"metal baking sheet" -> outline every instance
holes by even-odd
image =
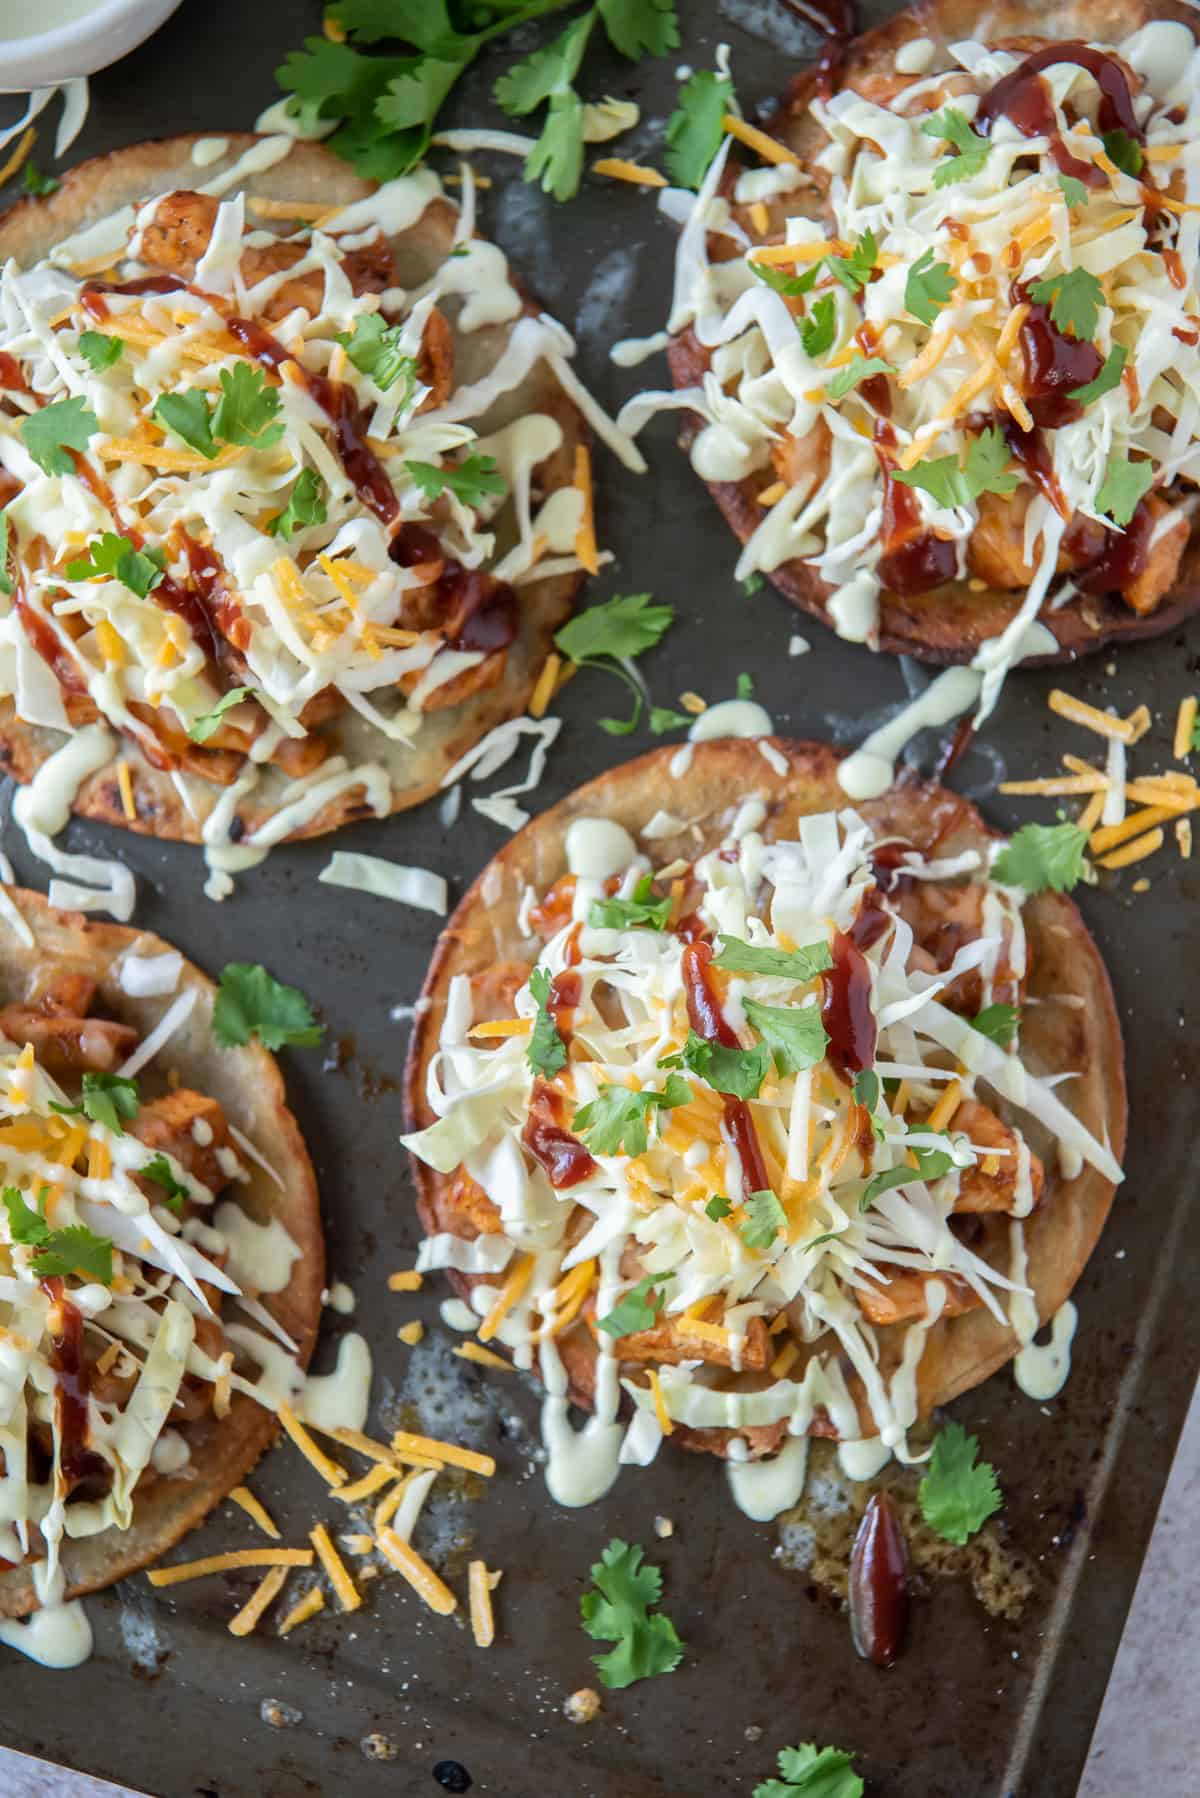
[[[1186,924],[1197,899],[1196,869],[1164,855],[1149,866],[1151,891],[1134,898],[1129,875],[1085,897],[1084,908],[1111,965],[1127,1041],[1132,1113],[1128,1179],[1082,1285],[1074,1373],[1059,1400],[1039,1408],[1003,1373],[954,1406],[998,1468],[1007,1498],[993,1557],[923,1574],[906,1655],[886,1674],[859,1662],[819,1561],[804,1571],[783,1564],[776,1527],[752,1525],[733,1508],[715,1461],[664,1452],[652,1472],[626,1471],[608,1501],[577,1513],[553,1507],[536,1464],[537,1397],[519,1378],[474,1370],[451,1358],[436,1282],[417,1298],[387,1293],[386,1273],[410,1262],[417,1235],[396,1087],[409,1026],[391,1012],[415,998],[437,927],[432,918],[315,884],[330,843],[280,850],[219,909],[203,898],[196,853],[75,824],[70,846],[125,855],[140,879],[139,917],[212,970],[231,958],[262,961],[313,996],[328,1027],[327,1052],[285,1056],[290,1091],[319,1172],[332,1272],[358,1295],[352,1321],[329,1313],[320,1366],[349,1322],[370,1338],[383,1419],[405,1414],[494,1451],[501,1468],[487,1495],[438,1506],[419,1546],[461,1562],[468,1540],[505,1574],[496,1647],[481,1654],[460,1620],[434,1619],[396,1578],[375,1584],[359,1614],[322,1617],[285,1642],[269,1631],[234,1644],[224,1626],[248,1587],[231,1576],[155,1596],[141,1577],[89,1603],[99,1647],[87,1667],[59,1676],[5,1654],[2,1738],[13,1746],[171,1798],[298,1798],[325,1792],[436,1794],[433,1765],[452,1757],[470,1769],[476,1791],[511,1798],[646,1798],[677,1791],[736,1798],[769,1774],[780,1745],[810,1739],[853,1748],[873,1798],[1068,1798],[1075,1787],[1200,1357],[1190,1091],[1198,1070],[1187,1030],[1200,985]],[[836,641],[767,588],[748,600],[732,581],[732,542],[661,421],[646,436],[653,472],[641,481],[598,457],[600,534],[618,558],[592,595],[649,588],[678,607],[679,623],[646,670],[661,704],[689,686],[716,700],[746,668],[782,732],[854,739],[920,675]],[[593,181],[564,209],[523,185],[511,160],[491,157],[483,220],[554,313],[580,332],[580,372],[610,409],[659,370],[617,371],[605,357],[611,339],[659,329],[668,303],[674,234],[637,190]],[[156,38],[96,81],[81,156],[172,131],[247,127],[274,92],[272,70],[319,20],[315,6],[187,2]],[[665,1569],[667,1606],[690,1650],[680,1673],[606,1696],[601,1719],[584,1729],[564,1720],[561,1701],[592,1674],[577,1604],[586,1569],[613,1534],[642,1542]],[[593,50],[585,88],[637,98],[646,122],[621,153],[652,153],[674,96],[676,64],[710,66],[717,42],[728,41],[746,107],[771,97],[814,41],[780,2],[727,0],[688,7],[680,54],[638,69]],[[1016,675],[985,738],[952,776],[1002,826],[1050,813],[993,796],[1004,767],[1046,773],[1079,737],[1044,708],[1055,673]],[[1197,664],[1180,635],[1082,665],[1069,684],[1096,704],[1149,702],[1157,729],[1138,749],[1138,769],[1162,765],[1178,698],[1197,683]],[[504,839],[468,808],[447,832],[434,805],[388,823],[354,827],[339,842],[444,870],[457,894]],[[618,698],[589,672],[564,693],[564,727],[539,798],[548,804],[623,752],[593,721]],[[267,1458],[252,1481],[292,1540],[333,1509],[316,1477],[286,1445]],[[229,1505],[188,1545],[198,1554],[254,1541],[251,1523]],[[455,106],[459,120],[485,121],[499,57],[483,59]],[[847,1527],[840,1494],[827,1488],[817,1534],[834,1564]],[[1004,1585],[1028,1588],[1019,1621],[989,1614],[973,1587],[993,1599]],[[396,1326],[419,1314],[429,1334],[416,1352],[395,1341]],[[370,1760],[361,1743],[381,1735],[397,1759]],[[290,1707],[284,1728],[263,1721],[263,1702]],[[811,654],[788,659],[793,631],[810,638]],[[674,1537],[656,1539],[655,1515],[674,1519]],[[808,1538],[794,1526],[786,1535],[793,1560]],[[40,881],[14,841],[20,874]]]

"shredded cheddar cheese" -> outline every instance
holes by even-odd
[[[543,718],[555,693],[562,659],[556,652],[552,652],[543,664],[531,695],[528,707],[529,715],[535,718]]]
[[[600,158],[592,164],[593,171],[600,175],[647,187],[664,187],[668,185],[666,178],[657,170],[619,158]]]
[[[424,1334],[424,1324],[418,1319],[414,1319],[399,1328],[396,1333],[399,1340],[409,1346],[415,1346],[423,1340]]]
[[[491,1351],[477,1342],[469,1340],[456,1346],[453,1352],[456,1357],[489,1368],[510,1373],[514,1371],[513,1364],[502,1356]]]
[[[799,164],[799,157],[779,141],[741,119],[727,113],[722,120],[723,130],[753,150],[765,161],[777,164],[789,163]]]
[[[362,1599],[336,1549],[324,1524],[318,1524],[310,1532],[310,1540],[338,1598],[341,1609],[348,1612],[361,1607]]]
[[[228,1628],[230,1633],[236,1636],[245,1636],[253,1631],[269,1606],[281,1590],[288,1576],[289,1569],[285,1564],[269,1568],[260,1581],[251,1597],[229,1622]]]
[[[495,1633],[491,1580],[486,1564],[483,1560],[471,1560],[468,1570],[468,1585],[471,1627],[476,1645],[482,1648],[490,1647],[494,1643]]]
[[[414,1549],[388,1526],[379,1531],[377,1538],[380,1551],[430,1609],[440,1615],[450,1615],[457,1609],[458,1601],[455,1595]]]
[[[325,1596],[320,1586],[314,1585],[303,1595],[280,1622],[277,1634],[284,1638],[301,1624],[320,1612],[325,1606]]]
[[[519,1302],[529,1284],[535,1265],[535,1257],[530,1253],[519,1258],[511,1273],[507,1277],[495,1301],[480,1325],[477,1332],[480,1341],[487,1342],[494,1336],[505,1316],[513,1306]]]
[[[300,1451],[323,1479],[327,1486],[339,1487],[347,1482],[349,1477],[346,1470],[324,1453],[287,1403],[281,1403],[278,1409],[280,1423]]]
[[[496,1472],[496,1464],[493,1457],[438,1440],[398,1430],[392,1437],[392,1450],[401,1455],[409,1454],[423,1456],[443,1464],[454,1465],[490,1478]]]
[[[1100,858],[1100,865],[1106,869],[1119,869],[1133,864],[1156,852],[1163,845],[1164,835],[1162,827],[1156,827],[1145,835],[1140,837],[1112,853]]]
[[[359,1479],[349,1484],[332,1489],[331,1496],[335,1496],[344,1503],[353,1504],[372,1496],[398,1477],[397,1469],[386,1462],[377,1462]]]
[[[648,1380],[653,1399],[654,1413],[664,1437],[673,1434],[674,1425],[668,1411],[657,1371],[651,1367],[648,1371]]]
[[[423,1284],[423,1275],[417,1270],[401,1270],[392,1273],[389,1277],[387,1282],[389,1290],[395,1292],[413,1292],[419,1290]]]
[[[314,1552],[310,1549],[249,1549],[220,1553],[170,1567],[156,1567],[147,1570],[147,1578],[154,1587],[167,1587],[210,1575],[251,1567],[278,1567],[311,1566]]]
[[[1186,759],[1192,751],[1192,740],[1197,714],[1197,698],[1192,694],[1180,701],[1177,715],[1174,734],[1173,751],[1174,758],[1181,761]]]
[[[281,1532],[263,1504],[247,1486],[239,1485],[231,1490],[228,1495],[230,1500],[236,1504],[273,1540],[279,1540]]]

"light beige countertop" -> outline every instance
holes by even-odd
[[[1200,1653],[1200,1575],[1197,1571],[1195,1541],[1200,1519],[1200,1392],[1198,1388],[1177,1455],[1104,1702],[1077,1798],[1131,1798],[1132,1794],[1154,1793],[1154,1798],[1195,1798],[1200,1786],[1195,1747],[1196,1666]],[[121,1788],[0,1749],[0,1798],[136,1798]]]

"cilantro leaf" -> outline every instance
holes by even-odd
[[[798,297],[809,292],[815,284],[816,272],[820,265],[816,264],[802,275],[790,275],[775,266],[752,257],[748,262],[748,266],[755,277],[774,291],[786,297]]]
[[[511,116],[524,116],[553,97],[569,89],[578,71],[595,19],[595,14],[590,8],[553,40],[510,68],[494,83],[493,94],[500,107]]]
[[[938,164],[932,176],[935,190],[973,177],[981,171],[989,155],[991,146],[987,139],[976,133],[962,112],[953,108],[944,108],[922,123],[921,129],[924,134],[951,144],[957,153]]]
[[[1069,210],[1085,203],[1087,196],[1087,188],[1084,182],[1075,177],[1059,174],[1058,183]]]
[[[904,303],[906,311],[926,325],[932,325],[941,309],[952,297],[956,284],[956,277],[948,264],[934,260],[934,251],[927,248],[910,268],[905,282]]]
[[[125,348],[122,339],[88,329],[82,333],[79,339],[79,349],[94,372],[102,372],[119,360]]]
[[[828,1040],[817,1005],[779,1007],[769,1006],[747,998],[743,1003],[747,1018],[770,1049],[779,1074],[796,1073],[818,1064],[823,1058]]]
[[[675,185],[698,190],[722,140],[724,118],[733,104],[733,89],[730,80],[711,71],[700,70],[693,74],[680,90],[678,107],[668,120],[665,132],[665,161],[668,174]]]
[[[29,1208],[18,1188],[5,1186],[0,1196],[8,1216],[11,1243],[32,1247],[39,1277],[65,1276],[77,1272],[105,1285],[112,1284],[112,1242],[76,1224],[53,1231],[40,1212]]]
[[[662,1093],[651,1090],[633,1091],[624,1087],[610,1085],[602,1088],[596,1099],[575,1110],[572,1127],[575,1133],[581,1135],[593,1153],[606,1155],[625,1154],[633,1158],[645,1153],[648,1146],[649,1115],[690,1103],[692,1095],[690,1083],[677,1074],[669,1074]]]
[[[733,936],[722,934],[718,937],[720,952],[713,959],[712,966],[730,972],[741,972],[777,976],[801,982],[808,982],[834,965],[828,942],[818,942],[789,951],[751,945]]]
[[[675,729],[690,727],[694,720],[690,715],[667,708],[651,706],[648,716],[648,726],[652,734],[660,735]]]
[[[535,968],[529,975],[529,987],[537,1005],[537,1012],[529,1042],[526,1049],[526,1061],[534,1071],[548,1078],[553,1077],[566,1065],[567,1054],[554,1017],[548,1009],[552,981],[549,972],[542,968]]]
[[[1012,459],[1009,447],[999,427],[989,426],[970,442],[962,466],[954,454],[917,463],[911,470],[892,470],[893,478],[904,484],[926,490],[940,507],[967,506],[986,491],[1008,496],[1019,485],[1020,475],[1007,467]]]
[[[248,362],[238,361],[231,369],[221,369],[219,376],[222,392],[213,416],[213,433],[227,443],[263,449],[273,446],[283,435],[285,426],[280,422],[272,423],[281,406],[278,390],[267,383],[264,370],[253,368]]]
[[[405,407],[411,398],[417,380],[417,364],[415,358],[402,352],[399,348],[402,335],[402,326],[387,326],[380,313],[359,314],[355,319],[353,333],[336,333],[336,339],[346,350],[348,358],[357,369],[371,378],[382,391],[388,391],[402,376],[408,385],[401,403]]]
[[[787,1222],[786,1214],[775,1193],[768,1188],[751,1195],[745,1202],[746,1221],[740,1229],[741,1238],[746,1247],[764,1253],[771,1248],[779,1231]]]
[[[1070,822],[1049,826],[1031,823],[1021,827],[995,858],[990,872],[998,883],[1021,888],[1030,895],[1049,889],[1058,892],[1069,891],[1082,879],[1087,865],[1084,854],[1088,841],[1088,833]]]
[[[446,488],[466,505],[478,506],[485,496],[499,496],[507,492],[506,482],[498,472],[495,457],[469,455],[460,464],[444,466],[421,461],[407,460],[404,467],[429,500],[435,499]]]
[[[766,1046],[761,1044],[751,1049],[736,1048],[709,1042],[690,1029],[683,1050],[662,1059],[658,1065],[664,1068],[684,1068],[702,1078],[715,1090],[745,1100],[756,1097],[769,1070],[770,1054]]]
[[[911,1152],[917,1164],[915,1168],[906,1164],[877,1174],[868,1182],[859,1202],[860,1213],[868,1210],[875,1199],[884,1192],[911,1184],[915,1181],[931,1181],[946,1175],[954,1165],[953,1157],[948,1151],[933,1149],[912,1143]]]
[[[326,522],[325,483],[314,469],[306,467],[301,470],[294,486],[286,508],[269,521],[266,527],[267,533],[289,542],[297,530]]]
[[[555,634],[555,647],[579,666],[600,667],[622,679],[634,694],[634,711],[627,720],[599,719],[600,727],[615,735],[630,735],[642,714],[644,689],[624,664],[659,642],[676,615],[672,606],[652,604],[650,593],[617,596],[574,617]]]
[[[1092,339],[1097,327],[1100,307],[1103,302],[1103,291],[1099,278],[1084,268],[1077,267],[1031,283],[1027,292],[1035,303],[1049,305],[1051,321],[1056,328],[1079,339]]]
[[[713,1195],[706,1203],[704,1208],[707,1216],[714,1221],[720,1221],[730,1214],[732,1207],[730,1199],[722,1195]]]
[[[831,274],[852,294],[856,294],[870,282],[875,266],[878,253],[878,245],[874,233],[868,229],[862,234],[847,258],[831,256],[824,259]]]
[[[749,672],[743,671],[736,676],[735,691],[737,699],[742,700],[752,699],[755,689],[754,678]]]
[[[670,896],[656,900],[652,896],[653,880],[648,873],[637,882],[632,899],[608,898],[593,901],[589,908],[587,920],[590,927],[598,929],[610,928],[615,929],[644,927],[659,931],[665,930],[672,903]]]
[[[1128,352],[1125,346],[1117,344],[1110,351],[1098,373],[1093,380],[1069,392],[1068,397],[1087,406],[1118,386],[1127,360]]]
[[[163,578],[165,555],[161,549],[152,549],[144,553],[135,549],[129,538],[107,531],[88,545],[87,555],[67,563],[66,574],[69,579],[114,578],[140,598],[146,598],[149,593]]]
[[[555,634],[556,647],[572,661],[582,665],[600,656],[619,658],[635,657],[658,643],[675,618],[674,608],[668,605],[653,605],[650,593],[617,596],[577,615]]]
[[[592,1657],[603,1685],[613,1689],[622,1689],[642,1679],[673,1671],[683,1658],[684,1647],[671,1621],[659,1611],[651,1616],[650,1607],[658,1604],[661,1597],[661,1572],[657,1567],[643,1565],[643,1548],[614,1538],[603,1551],[601,1561],[591,1566],[590,1575],[594,1589],[583,1594],[580,1604],[583,1628],[591,1638],[617,1644],[608,1654]]]
[[[60,180],[52,175],[40,173],[33,160],[28,160],[25,165],[21,187],[24,193],[39,197],[47,196],[57,191],[61,185]]]
[[[893,374],[897,372],[894,366],[879,356],[866,357],[856,354],[846,366],[837,370],[826,389],[827,398],[834,400],[842,398],[863,380],[878,374]]]
[[[856,1072],[852,1085],[852,1094],[856,1103],[863,1106],[869,1111],[874,1112],[879,1105],[881,1094],[881,1085],[878,1075],[870,1069]]]
[[[10,595],[14,589],[14,584],[7,571],[10,542],[10,526],[7,507],[0,514],[0,593]]]
[[[618,1337],[654,1327],[665,1301],[665,1293],[657,1289],[676,1276],[669,1272],[664,1274],[647,1276],[626,1291],[610,1313],[597,1319],[597,1327],[609,1334]]]
[[[255,690],[250,687],[238,687],[225,693],[210,711],[196,719],[188,728],[187,734],[192,741],[203,744],[209,740],[220,727],[225,713],[246,699],[253,696]]]
[[[177,1180],[164,1153],[158,1152],[143,1166],[137,1170],[138,1174],[164,1188],[167,1196],[164,1202],[170,1209],[178,1214],[182,1212],[185,1201],[189,1198],[189,1188]]]
[[[819,1749],[812,1743],[781,1750],[777,1762],[782,1780],[771,1779],[756,1786],[752,1798],[862,1798],[865,1783],[854,1771],[851,1756],[842,1750],[830,1747]]]
[[[444,39],[456,37],[446,0],[338,0],[326,10],[346,32],[365,42],[393,39],[411,43],[425,50],[435,49]]]
[[[538,184],[560,202],[573,197],[578,190],[583,162],[583,103],[573,89],[552,95],[541,135],[524,162],[524,179],[531,184]]]
[[[759,571],[753,571],[750,575],[744,578],[740,583],[743,593],[747,597],[752,597],[764,587],[765,579]]]
[[[610,41],[616,49],[629,59],[635,61],[645,54],[661,57],[680,46],[679,28],[674,0],[597,0],[597,9]]]
[[[265,1049],[274,1051],[287,1044],[298,1046],[316,1046],[324,1030],[315,1020],[309,1002],[297,988],[276,981],[261,964],[230,963],[222,971],[211,1024],[219,1045],[225,1048],[247,1044],[255,1035]]]
[[[1144,161],[1142,149],[1136,139],[1123,129],[1115,129],[1102,134],[1104,149],[1110,160],[1124,173],[1134,176],[1141,174]]]
[[[1131,461],[1111,454],[1107,462],[1104,479],[1096,495],[1095,509],[1110,516],[1115,524],[1123,528],[1128,524],[1142,499],[1153,483],[1154,471],[1150,460]]]
[[[124,1133],[122,1120],[132,1120],[137,1114],[139,1106],[139,1088],[135,1079],[102,1072],[87,1072],[82,1076],[80,1104],[74,1105],[59,1104],[51,1100],[50,1109],[64,1115],[85,1115],[92,1121],[104,1126],[118,1136]]]
[[[160,395],[152,409],[152,416],[193,450],[211,460],[219,454],[219,448],[213,438],[211,406],[206,396],[197,388],[184,391]]]
[[[69,450],[83,451],[99,428],[98,419],[79,396],[47,405],[21,420],[20,435],[27,451],[44,473],[51,476],[74,474],[76,465]]]
[[[832,295],[825,294],[815,301],[810,312],[800,324],[801,342],[806,353],[811,359],[823,354],[831,348],[836,334],[836,309]]]
[[[971,1021],[972,1027],[1001,1048],[1007,1048],[1012,1042],[1017,1030],[1019,1019],[1018,1009],[1010,1004],[998,1002],[985,1007]]]
[[[434,120],[450,91],[462,74],[471,57],[427,55],[402,67],[385,82],[375,98],[372,110],[375,120],[394,134],[396,151],[403,157],[406,168],[419,159],[427,148]],[[373,140],[369,128],[366,132],[368,152]],[[363,130],[360,113],[359,130],[351,141],[356,141]],[[362,174],[366,172],[362,160],[356,162]]]
[[[963,1546],[1004,1503],[992,1464],[977,1461],[978,1440],[952,1419],[940,1431],[934,1442],[928,1473],[921,1481],[918,1494],[923,1518],[938,1535],[953,1543]]]

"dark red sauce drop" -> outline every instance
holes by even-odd
[[[886,1493],[876,1493],[869,1501],[858,1530],[851,1557],[849,1584],[849,1609],[853,1643],[858,1654],[880,1668],[892,1665],[898,1657],[906,1629],[908,1613],[907,1557],[902,1528],[891,1500]]]
[[[871,1067],[875,1057],[877,1027],[871,1007],[871,973],[863,951],[881,938],[893,920],[879,908],[864,905],[849,933],[837,932],[832,942],[833,967],[821,974],[823,989],[821,1018],[829,1039],[826,1053],[831,1066],[849,1085],[855,1074]]]
[[[522,1134],[522,1142],[543,1169],[555,1190],[569,1189],[596,1171],[596,1163],[582,1142],[563,1127],[564,1103],[562,1096],[545,1082],[538,1080],[530,1098],[528,1115]]]

